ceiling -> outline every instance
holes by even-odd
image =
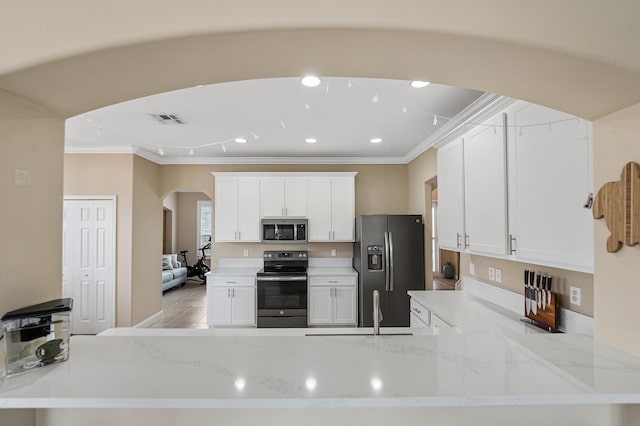
[[[343,162],[347,159],[363,162],[407,162],[430,146],[429,141],[460,122],[460,113],[481,102],[484,92],[438,84],[430,84],[423,88],[412,88],[409,81],[367,78],[323,77],[317,87],[304,87],[299,77],[249,80],[193,87],[132,100],[81,114],[66,120],[65,152],[111,153],[134,152],[160,164],[246,162]],[[184,124],[160,122],[154,115],[176,115]],[[371,138],[382,138],[382,143],[372,143]],[[235,138],[244,138],[246,143],[236,143]],[[318,142],[306,143],[306,138],[314,138]]]

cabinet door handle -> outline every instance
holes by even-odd
[[[414,311],[418,314],[421,314],[421,311],[419,309],[415,308],[414,307]]]
[[[235,289],[232,289],[232,297],[235,297]]]
[[[226,283],[232,284],[236,284],[238,282],[234,281],[226,281]]]
[[[241,240],[241,231],[238,231],[238,240]]]
[[[335,280],[329,280],[329,283],[336,284],[339,282]]]
[[[328,232],[329,236],[328,234],[328,239],[331,240],[331,231]]]
[[[516,243],[516,239],[511,233],[509,237],[510,239],[509,255],[510,254],[514,254],[516,251],[516,247],[515,249]]]
[[[333,231],[332,234],[332,239],[335,240],[335,231]]]
[[[231,290],[232,289],[228,288],[228,298],[232,297],[231,296]]]
[[[465,232],[465,238],[464,247],[465,249],[469,248],[469,234],[466,234]]]
[[[456,233],[456,247],[459,248],[461,247],[461,243],[460,241],[461,235],[460,233]]]

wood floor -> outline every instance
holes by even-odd
[[[206,317],[206,286],[201,284],[200,280],[195,280],[189,279],[184,287],[176,287],[164,293],[162,299],[162,306],[163,314],[157,321],[147,327],[149,328],[207,328]],[[455,279],[449,280],[442,278],[436,278],[432,281],[434,290],[454,290]]]

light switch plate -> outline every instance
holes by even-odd
[[[244,249],[243,252],[244,257],[248,257],[249,253],[249,250],[248,249]]]
[[[331,249],[331,256],[334,257],[337,255],[337,250],[335,249]]]
[[[470,263],[469,266],[469,271],[470,275],[475,275],[475,265],[474,263]]]
[[[502,273],[501,269],[496,269],[495,272],[495,279],[497,283],[501,283],[502,281]]]
[[[495,269],[494,267],[490,267],[488,268],[489,280],[494,281],[495,279]]]

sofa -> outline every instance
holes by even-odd
[[[162,290],[163,292],[180,285],[184,286],[186,284],[187,274],[187,267],[182,267],[181,262],[177,261],[177,255],[163,255],[163,259],[162,266],[163,264],[162,277]]]

